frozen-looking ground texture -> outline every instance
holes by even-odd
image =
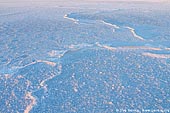
[[[134,112],[170,112],[170,22],[169,3],[129,2],[84,2],[54,3],[46,5],[34,6],[16,7],[12,6],[7,7],[5,3],[1,3],[0,14],[0,113],[70,113],[74,112],[81,113],[101,113],[130,112],[131,109]]]

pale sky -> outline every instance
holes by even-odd
[[[78,2],[83,1],[81,2],[89,1],[87,2],[94,1],[141,1],[154,2],[159,2],[166,1],[170,1],[170,0],[0,0],[0,2],[56,2],[60,1],[59,2],[66,1],[70,2],[68,1],[80,1]]]
[[[119,1],[122,2],[139,2],[137,1],[144,2],[142,1],[147,2],[161,2],[166,3],[168,2],[169,4],[170,0],[0,0],[0,7],[5,6],[3,7],[10,6],[34,6],[34,5],[36,6],[55,5],[67,5],[77,3],[75,4],[84,3],[96,3],[100,2],[104,3],[111,2],[116,2],[114,1],[119,2]]]

